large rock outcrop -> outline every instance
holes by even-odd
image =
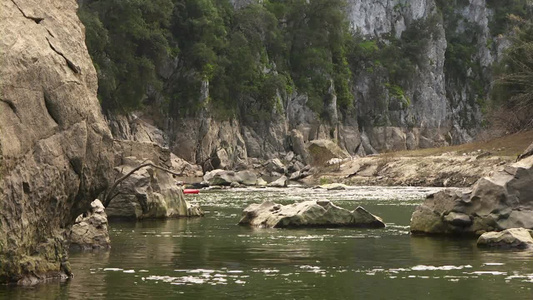
[[[181,188],[177,186],[177,182],[172,175],[162,170],[149,166],[140,169],[128,177],[117,186],[117,194],[106,207],[106,212],[109,218],[129,218],[133,219],[200,216],[204,214],[198,206],[192,205],[185,200]],[[129,141],[115,141],[115,149],[117,154],[115,172],[115,180],[120,178],[144,163],[150,162],[165,169],[172,169],[172,163],[170,151],[153,143],[144,143]]]
[[[480,234],[491,231],[499,231],[512,228],[521,227],[533,230],[533,155],[496,172],[490,177],[481,178],[468,192],[461,192],[457,190],[445,190],[429,196],[423,204],[418,207],[412,215],[411,224],[411,231],[415,233],[446,234]]]
[[[243,216],[239,223],[241,225],[247,225],[255,227],[268,228],[320,227],[351,227],[374,228],[382,228],[386,226],[380,218],[370,213],[363,208],[359,207],[352,211],[339,207],[327,200],[321,200],[317,201],[306,201],[284,206],[270,201],[266,201],[260,204],[252,204],[243,210]]]
[[[77,4],[75,0],[7,0],[0,2],[0,217],[0,282],[32,283],[41,279],[68,275],[71,271],[66,255],[65,230],[69,228],[77,216],[87,210],[91,201],[106,187],[112,166],[112,137],[101,113],[96,95],[97,87],[97,76],[84,42],[84,29],[76,14]]]

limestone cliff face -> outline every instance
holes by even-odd
[[[386,44],[395,40],[410,43],[418,39],[425,41],[417,45],[412,64],[414,68],[406,74],[409,78],[400,78],[402,83],[394,83],[387,70],[389,66],[370,61],[371,67],[355,69],[351,84],[355,99],[355,111],[344,115],[337,109],[334,85],[330,89],[331,102],[325,108],[328,117],[319,116],[308,108],[306,95],[296,93],[279,95],[279,102],[266,121],[243,120],[238,121],[215,121],[207,110],[199,118],[168,121],[162,129],[167,135],[166,143],[177,154],[191,161],[201,164],[214,155],[224,161],[218,168],[237,168],[247,162],[247,158],[265,158],[280,157],[289,151],[294,151],[290,136],[292,130],[300,131],[305,142],[317,139],[332,139],[351,154],[364,155],[382,151],[424,148],[469,142],[475,137],[482,121],[480,103],[488,97],[491,79],[491,69],[504,43],[491,35],[489,23],[493,14],[484,0],[461,1],[450,5],[434,0],[348,0],[346,8],[346,13],[352,29],[363,41],[373,41]],[[235,0],[231,2],[237,10],[259,0]],[[454,52],[458,48],[468,48],[471,53],[466,54]],[[202,93],[206,99],[210,92],[207,87]]]
[[[84,29],[76,14],[77,4],[75,0],[5,0],[0,3],[0,193],[0,282],[26,282],[70,273],[64,246],[64,235],[77,216],[88,209],[90,203],[104,189],[112,170],[111,135],[101,113],[96,95],[97,85],[96,74],[84,42]]]
[[[362,131],[369,136],[372,146],[379,151],[422,148],[446,143],[445,135],[450,133],[452,123],[449,104],[446,95],[444,67],[445,60],[446,42],[442,19],[439,19],[437,8],[433,0],[415,0],[411,1],[391,0],[374,1],[350,0],[348,7],[348,16],[353,29],[368,40],[378,40],[389,35],[401,40],[407,30],[421,33],[420,39],[427,38],[427,42],[422,45],[416,67],[413,71],[408,86],[401,96],[392,94],[387,87],[388,77],[378,71],[358,70],[354,80],[355,91],[357,102],[359,122]],[[430,31],[422,33],[425,27],[431,27]]]

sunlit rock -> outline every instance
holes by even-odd
[[[351,227],[374,228],[380,228],[385,227],[382,219],[370,213],[360,206],[352,211],[337,206],[328,200],[320,200],[316,201],[306,201],[289,205],[281,205],[270,201],[266,201],[260,204],[252,204],[243,210],[243,216],[239,223],[241,225],[247,225],[255,227],[268,228],[309,227]]]
[[[529,248],[533,247],[533,231],[527,229],[521,228],[512,228],[499,232],[489,232],[485,233],[478,238],[477,245],[480,247],[487,247],[510,248],[518,248],[522,249]]]

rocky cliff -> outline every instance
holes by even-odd
[[[112,137],[100,111],[99,103],[96,97],[97,83],[96,73],[84,42],[84,28],[76,15],[77,5],[76,0],[5,0],[0,3],[0,193],[0,282],[13,282],[26,283],[46,278],[69,275],[70,270],[64,246],[66,232],[76,217],[88,209],[89,205],[104,188],[108,181],[107,176],[112,172]]]
[[[328,100],[321,115],[309,108],[309,97],[297,91],[278,93],[275,108],[260,120],[245,116],[242,120],[220,121],[208,109],[193,117],[170,117],[159,127],[165,134],[164,144],[168,144],[172,151],[188,160],[202,165],[215,156],[216,163],[212,168],[238,169],[251,163],[249,158],[265,159],[284,156],[289,151],[297,152],[291,134],[301,135],[304,143],[317,139],[331,139],[351,154],[365,155],[383,151],[427,148],[471,141],[478,132],[482,120],[481,107],[488,97],[491,79],[491,68],[505,44],[505,39],[491,33],[490,23],[494,14],[484,0],[450,2],[434,0],[349,0],[345,12],[356,39],[357,63],[352,68],[351,91],[354,95],[353,110],[344,111],[339,108],[334,84],[328,91]],[[112,126],[120,138],[129,138],[120,128],[135,128],[135,123],[123,121],[121,125],[117,123]],[[238,10],[257,1],[233,0],[232,5]],[[204,82],[200,93],[205,100],[209,98],[209,82]],[[150,139],[158,139],[157,135]]]

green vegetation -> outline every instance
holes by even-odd
[[[470,4],[468,0],[458,0],[452,1],[442,0],[438,0],[437,5],[444,21],[444,27],[446,32],[447,46],[445,56],[445,65],[444,65],[448,90],[455,88],[466,87],[469,91],[467,100],[471,105],[475,105],[480,102],[482,103],[488,92],[490,80],[486,71],[482,67],[478,56],[480,44],[479,39],[482,35],[480,26],[476,23],[471,23],[458,12]],[[452,105],[454,105],[455,96],[449,95]],[[464,116],[463,120],[469,119]]]
[[[448,91],[466,90],[470,104],[486,106],[486,99],[490,86],[491,75],[480,63],[479,54],[481,28],[475,23],[468,22],[458,11],[470,4],[468,0],[437,0],[438,13],[429,18],[411,21],[399,38],[388,34],[373,39],[350,31],[345,12],[346,0],[267,0],[235,10],[229,0],[88,0],[83,2],[78,13],[86,28],[87,44],[98,74],[99,82],[98,96],[104,109],[108,111],[126,112],[148,106],[170,116],[193,116],[205,108],[221,119],[238,118],[246,122],[261,122],[270,120],[272,110],[283,111],[283,100],[296,91],[309,96],[308,106],[322,118],[329,117],[325,108],[331,104],[333,93],[337,98],[337,106],[344,117],[355,110],[354,93],[351,82],[359,76],[370,77],[369,98],[374,102],[364,103],[366,111],[358,111],[360,125],[389,125],[397,121],[390,119],[390,111],[405,109],[418,100],[412,92],[413,82],[418,74],[434,64],[426,55],[429,43],[442,35],[439,24],[443,20],[447,42],[445,70]],[[487,0],[494,13],[489,26],[496,36],[515,26],[509,19],[510,14],[518,19],[527,19],[531,12],[526,0]],[[516,102],[517,89],[526,87],[510,83],[513,77],[504,76],[497,88],[494,103],[501,103],[505,97],[514,97],[508,104]],[[499,68],[500,75],[516,72],[520,65],[513,62],[513,57],[524,56],[525,46],[516,46]],[[403,4],[393,8],[399,12],[406,8]],[[485,46],[494,48],[493,40],[489,39]],[[528,34],[524,31],[519,35],[521,40]],[[460,116],[460,120],[468,120],[469,116]],[[449,94],[452,101],[459,96]]]
[[[531,16],[532,11],[531,0],[487,0],[487,6],[493,10],[494,14],[489,25],[492,35],[495,36],[506,33],[512,25],[512,21],[511,23],[509,17],[511,15],[517,16],[521,18],[528,18],[528,16]]]
[[[387,35],[374,39],[369,39],[360,35],[356,35],[349,45],[348,60],[353,71],[356,76],[369,76],[373,79],[370,88],[370,98],[375,99],[374,103],[367,103],[367,107],[373,105],[373,109],[363,113],[359,117],[360,126],[378,125],[382,126],[391,125],[394,121],[389,119],[388,111],[405,109],[411,105],[411,98],[405,93],[412,87],[412,83],[421,69],[425,68],[431,63],[425,54],[431,41],[439,38],[440,34],[436,25],[439,20],[437,15],[429,18],[413,21],[402,34],[400,38],[391,35]]]
[[[149,86],[157,91],[162,89],[162,82],[157,75],[157,69],[172,52],[168,37],[173,2],[169,0],[145,1],[139,0],[110,0],[108,1],[88,1],[79,11],[80,18],[86,27],[87,45],[97,71],[99,80],[99,87],[98,94],[104,109],[121,109],[127,111],[139,107]]]
[[[351,38],[343,11],[344,0],[292,0],[288,1],[272,0],[234,10],[228,0],[160,0],[147,2],[139,0],[90,0],[84,2],[79,11],[80,17],[87,29],[87,44],[99,76],[99,88],[98,95],[104,109],[124,112],[141,107],[143,103],[155,103],[150,95],[163,95],[164,100],[157,103],[172,115],[191,115],[203,107],[210,107],[223,118],[233,117],[266,116],[279,102],[279,97],[296,90],[309,96],[309,106],[320,114],[330,98],[328,92],[333,81],[339,107],[346,110],[353,106],[353,98],[350,88],[351,73],[347,58],[347,45]],[[165,76],[160,75],[173,64],[178,64]],[[208,90],[209,98],[202,97],[202,88]]]
[[[493,91],[492,104],[487,100],[491,87],[492,75],[490,71],[481,65],[479,54],[482,46],[479,39],[483,36],[482,29],[477,23],[472,23],[465,19],[458,11],[469,5],[469,1],[463,0],[448,1],[444,0],[437,0],[437,4],[445,22],[446,36],[448,44],[445,57],[445,70],[448,92],[463,87],[467,92],[468,102],[472,105],[480,106],[489,121],[496,123],[496,119],[514,119],[518,117],[499,110],[501,106],[498,102],[506,102],[503,98],[507,99],[516,92],[511,85],[503,84],[502,80],[498,80]],[[527,18],[532,14],[530,0],[487,0],[487,5],[493,13],[489,20],[490,34],[495,38],[500,38],[503,34],[508,35],[513,29],[513,18]],[[496,70],[496,75],[512,72],[510,68],[502,67],[508,64],[506,57]],[[496,46],[493,39],[488,39],[484,46],[494,51]],[[468,122],[468,116],[460,116],[459,119]],[[453,102],[456,96],[449,95],[449,99]],[[514,127],[524,125],[514,123]],[[468,124],[474,126],[478,124]]]
[[[320,177],[319,182],[320,185],[324,185],[332,183],[331,182],[331,178],[323,177],[324,176]]]
[[[496,125],[508,131],[515,132],[527,128],[531,128],[533,124],[531,116],[533,112],[533,24],[529,19],[525,20],[517,16],[511,15],[510,18],[515,21],[514,34],[512,40],[513,44],[507,49],[503,58],[500,63],[496,66],[495,71],[497,78],[492,94],[492,116]]]

